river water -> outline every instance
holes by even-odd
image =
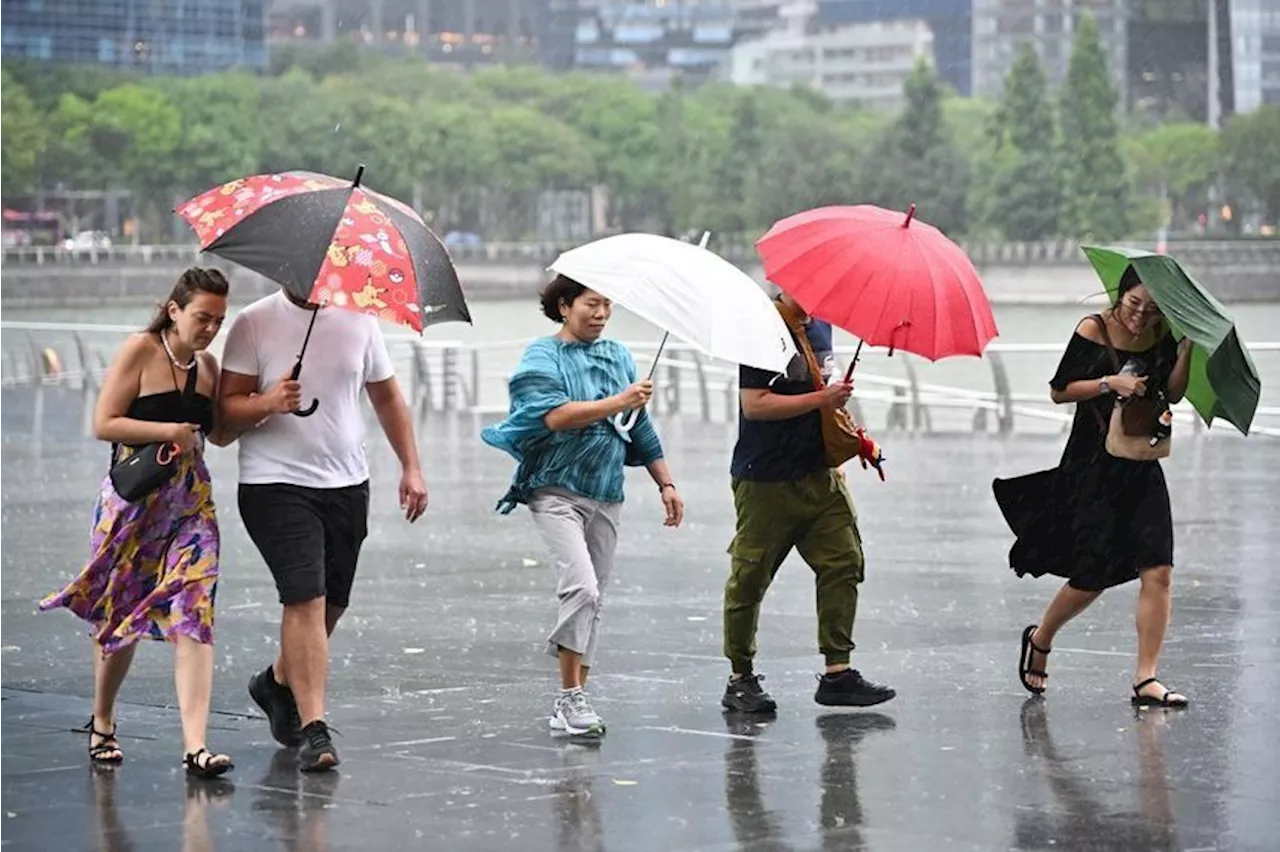
[[[429,342],[461,344],[469,352],[461,367],[468,383],[472,374],[469,351],[479,351],[480,392],[476,403],[488,409],[506,404],[504,378],[516,364],[521,349],[530,338],[551,333],[555,327],[541,315],[535,299],[471,302],[474,325],[448,324],[429,328],[423,338]],[[1042,352],[1000,352],[1015,394],[1028,396],[1027,407],[1055,411],[1047,402],[1046,383],[1075,324],[1095,307],[1020,305],[1001,304],[994,307],[1001,345],[1046,344],[1052,347]],[[864,398],[863,409],[869,424],[880,429],[888,413],[887,398],[893,389],[880,380],[906,380],[909,365],[921,383],[972,392],[993,391],[992,358],[954,358],[935,363],[899,352],[889,358],[885,350],[865,349],[854,381]],[[97,308],[4,309],[2,320],[102,324],[142,325],[150,315],[143,306],[105,306]],[[1243,339],[1248,343],[1280,342],[1280,303],[1252,303],[1231,306]],[[74,340],[67,333],[39,331],[9,331],[4,334],[5,374],[12,374],[14,359],[22,357],[25,341],[57,349],[64,362],[76,363]],[[662,334],[643,320],[619,308],[609,326],[609,335],[637,345],[637,359],[643,367],[649,360],[642,347],[655,345]],[[1267,351],[1255,346],[1253,357],[1263,381],[1263,406],[1280,406],[1280,351]],[[936,405],[930,407],[933,428],[949,431],[972,429],[973,406],[938,402],[941,391],[933,393]],[[722,386],[732,370],[717,364],[711,383],[711,417],[723,420],[727,407]],[[386,329],[403,376],[409,369],[409,335],[403,329]],[[1018,431],[1058,431],[1060,422],[1031,415],[1018,418]],[[84,335],[92,350],[106,352],[118,344],[120,333],[90,332]],[[693,372],[688,371],[683,406],[697,402]],[[1280,417],[1260,417],[1257,425],[1280,427]],[[852,346],[857,340],[837,331],[836,343]]]

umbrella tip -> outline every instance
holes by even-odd
[[[353,181],[353,187],[359,187],[365,170],[365,164],[358,164],[356,175]]]
[[[911,203],[907,212],[905,220],[902,227],[907,228],[911,222],[916,211],[916,203]]]

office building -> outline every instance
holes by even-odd
[[[842,27],[847,25],[897,21],[925,21],[933,34],[933,49],[939,76],[959,94],[967,96],[972,92],[973,0],[819,0],[815,22],[822,28]]]
[[[1280,105],[1280,0],[1215,0],[1220,4],[1229,3],[1232,98],[1236,112],[1249,112],[1264,104]]]
[[[195,75],[234,68],[265,69],[267,60],[264,39],[264,0],[187,0],[178,4],[156,4],[139,0],[3,0],[0,8],[4,23],[0,35],[3,58],[125,67],[149,73]]]
[[[1080,21],[1087,13],[1095,20],[1112,75],[1123,105],[1127,90],[1128,56],[1128,0],[973,0],[973,94],[998,99],[1003,93],[1004,81],[1022,44],[1028,41],[1035,46],[1051,85],[1058,86],[1064,82]]]
[[[903,104],[903,84],[921,58],[933,62],[934,35],[926,22],[901,20],[825,28],[813,25],[815,3],[799,0],[781,8],[782,25],[754,39],[744,39],[731,50],[722,75],[737,85],[802,86],[818,91],[837,102],[890,110],[898,108]]]

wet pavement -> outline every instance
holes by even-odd
[[[419,427],[433,506],[413,528],[395,516],[396,468],[380,437],[374,443],[372,527],[349,615],[334,638],[329,711],[344,765],[328,776],[299,776],[289,751],[277,750],[244,686],[274,653],[279,614],[270,580],[235,515],[235,452],[210,452],[225,539],[211,745],[234,754],[236,768],[222,785],[187,782],[179,769],[180,743],[169,649],[151,642],[138,654],[117,716],[127,763],[112,772],[89,769],[83,733],[92,686],[90,652],[80,624],[66,612],[36,614],[33,603],[70,575],[84,558],[93,496],[108,450],[79,436],[77,401],[54,394],[46,398],[36,441],[29,391],[3,392],[3,674],[0,844],[15,850],[715,850],[956,849],[1273,850],[1280,822],[1280,745],[1275,708],[1280,692],[1280,580],[1272,556],[1280,549],[1280,441],[1223,437],[1180,441],[1167,463],[1178,541],[1174,616],[1161,674],[1194,700],[1188,712],[1134,712],[1127,701],[1134,651],[1132,587],[1111,591],[1058,637],[1047,700],[1029,699],[1015,679],[1018,635],[1041,612],[1055,581],[1019,580],[1004,566],[1010,540],[989,493],[990,478],[1053,465],[1062,446],[1056,438],[884,437],[890,482],[849,467],[869,559],[857,629],[855,666],[898,689],[899,698],[872,711],[830,711],[812,702],[816,656],[811,574],[794,555],[781,571],[762,614],[758,665],[780,706],[776,720],[727,719],[717,706],[727,669],[719,654],[719,604],[733,522],[726,472],[732,430],[684,420],[661,423],[670,463],[688,505],[688,524],[678,532],[662,529],[658,496],[641,472],[632,474],[614,586],[608,592],[601,657],[590,686],[610,733],[597,748],[553,739],[545,728],[554,688],[553,663],[540,652],[554,609],[550,571],[525,511],[503,518],[490,512],[512,471],[507,459],[479,444],[473,418],[437,418]]]

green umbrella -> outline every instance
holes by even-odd
[[[1252,359],[1236,331],[1234,320],[1224,306],[1170,257],[1143,250],[1124,247],[1084,246],[1083,250],[1102,280],[1113,302],[1117,299],[1120,281],[1127,267],[1132,266],[1165,316],[1177,338],[1188,337],[1194,343],[1188,388],[1186,396],[1208,425],[1219,416],[1247,435],[1259,401],[1261,383]]]

